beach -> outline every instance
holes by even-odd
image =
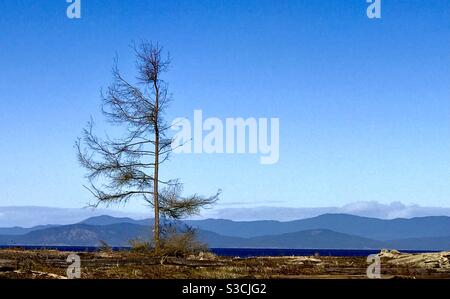
[[[79,256],[79,278],[84,279],[368,279],[367,270],[371,264],[366,257],[301,256],[237,258],[229,257],[222,257],[209,253],[203,253],[186,257],[157,257],[144,253],[128,251],[68,252],[51,250],[2,249],[0,253],[0,279],[63,279],[72,278],[69,272],[74,268],[74,260],[68,260],[69,255]],[[450,267],[448,261],[450,253],[404,254],[393,251],[385,251],[380,254],[380,278],[385,279],[450,279]]]

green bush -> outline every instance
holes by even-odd
[[[202,243],[197,240],[197,231],[194,229],[189,227],[181,228],[170,225],[162,227],[162,232],[160,240],[160,251],[156,253],[154,241],[149,242],[141,239],[130,240],[130,244],[133,252],[151,254],[157,256],[184,257],[192,255],[196,255],[202,252],[207,252],[208,248],[207,245]]]
[[[150,242],[144,241],[140,239],[134,239],[129,242],[131,246],[131,250],[134,252],[141,253],[152,253],[154,250],[154,248]]]
[[[187,228],[181,231],[174,228],[166,228],[163,234],[161,241],[161,249],[163,254],[167,256],[182,257],[186,257],[190,255],[194,255],[198,254],[202,252],[208,251],[208,247],[197,239],[197,231],[191,228]]]

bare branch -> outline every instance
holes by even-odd
[[[144,42],[134,48],[136,56],[137,83],[133,84],[121,75],[116,58],[112,71],[112,82],[105,92],[101,91],[102,111],[107,120],[113,124],[122,126],[127,134],[117,139],[108,136],[101,138],[94,134],[94,123],[92,119],[83,131],[82,137],[76,141],[75,145],[79,162],[87,171],[87,178],[90,184],[87,188],[97,202],[92,207],[96,207],[102,204],[107,205],[125,202],[138,198],[142,199],[153,207],[155,214],[155,243],[159,245],[159,222],[160,214],[172,218],[178,219],[184,216],[199,213],[200,209],[214,204],[218,199],[220,192],[211,197],[204,197],[197,195],[182,197],[182,184],[172,179],[166,180],[159,177],[159,166],[169,160],[173,150],[172,145],[173,140],[169,135],[170,126],[164,119],[165,111],[172,100],[172,96],[168,93],[168,84],[162,80],[162,74],[168,70],[171,57],[163,58],[163,47]]]

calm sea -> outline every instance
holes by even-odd
[[[371,254],[375,254],[380,252],[380,250],[371,250],[325,249],[273,249],[251,248],[211,248],[210,250],[214,253],[220,256],[237,257],[245,258],[249,257],[268,256],[312,256],[316,255],[321,256],[340,256],[344,257],[352,256],[356,257],[361,256],[367,256]],[[73,252],[93,252],[100,249],[97,247],[71,246],[18,246],[21,248],[28,249],[46,249]],[[435,252],[433,251],[426,251],[404,250],[405,253],[412,253]],[[130,247],[113,247],[114,250],[130,250]],[[12,248],[17,246],[0,246],[1,249]]]

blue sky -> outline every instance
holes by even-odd
[[[100,132],[107,129],[100,113],[99,90],[110,83],[113,58],[118,53],[120,67],[126,75],[133,76],[133,54],[129,46],[133,40],[157,41],[170,51],[173,63],[167,79],[175,99],[167,118],[192,117],[193,109],[202,109],[205,117],[280,117],[280,161],[275,165],[259,165],[259,155],[176,155],[163,171],[165,175],[180,178],[185,184],[186,193],[213,193],[219,188],[224,189],[220,206],[261,205],[304,207],[339,206],[356,201],[401,202],[409,204],[450,207],[450,101],[449,96],[450,66],[449,62],[450,6],[444,0],[416,0],[382,1],[382,20],[369,20],[365,13],[368,4],[363,0],[268,1],[264,0],[190,1],[102,1],[82,0],[82,20],[69,20],[65,13],[67,5],[64,0],[35,1],[24,0],[0,2],[0,137],[0,205],[33,205],[63,207],[81,207],[91,199],[84,187],[83,170],[78,166],[73,145],[91,115],[99,125]],[[127,210],[142,211],[142,203],[130,203]]]

